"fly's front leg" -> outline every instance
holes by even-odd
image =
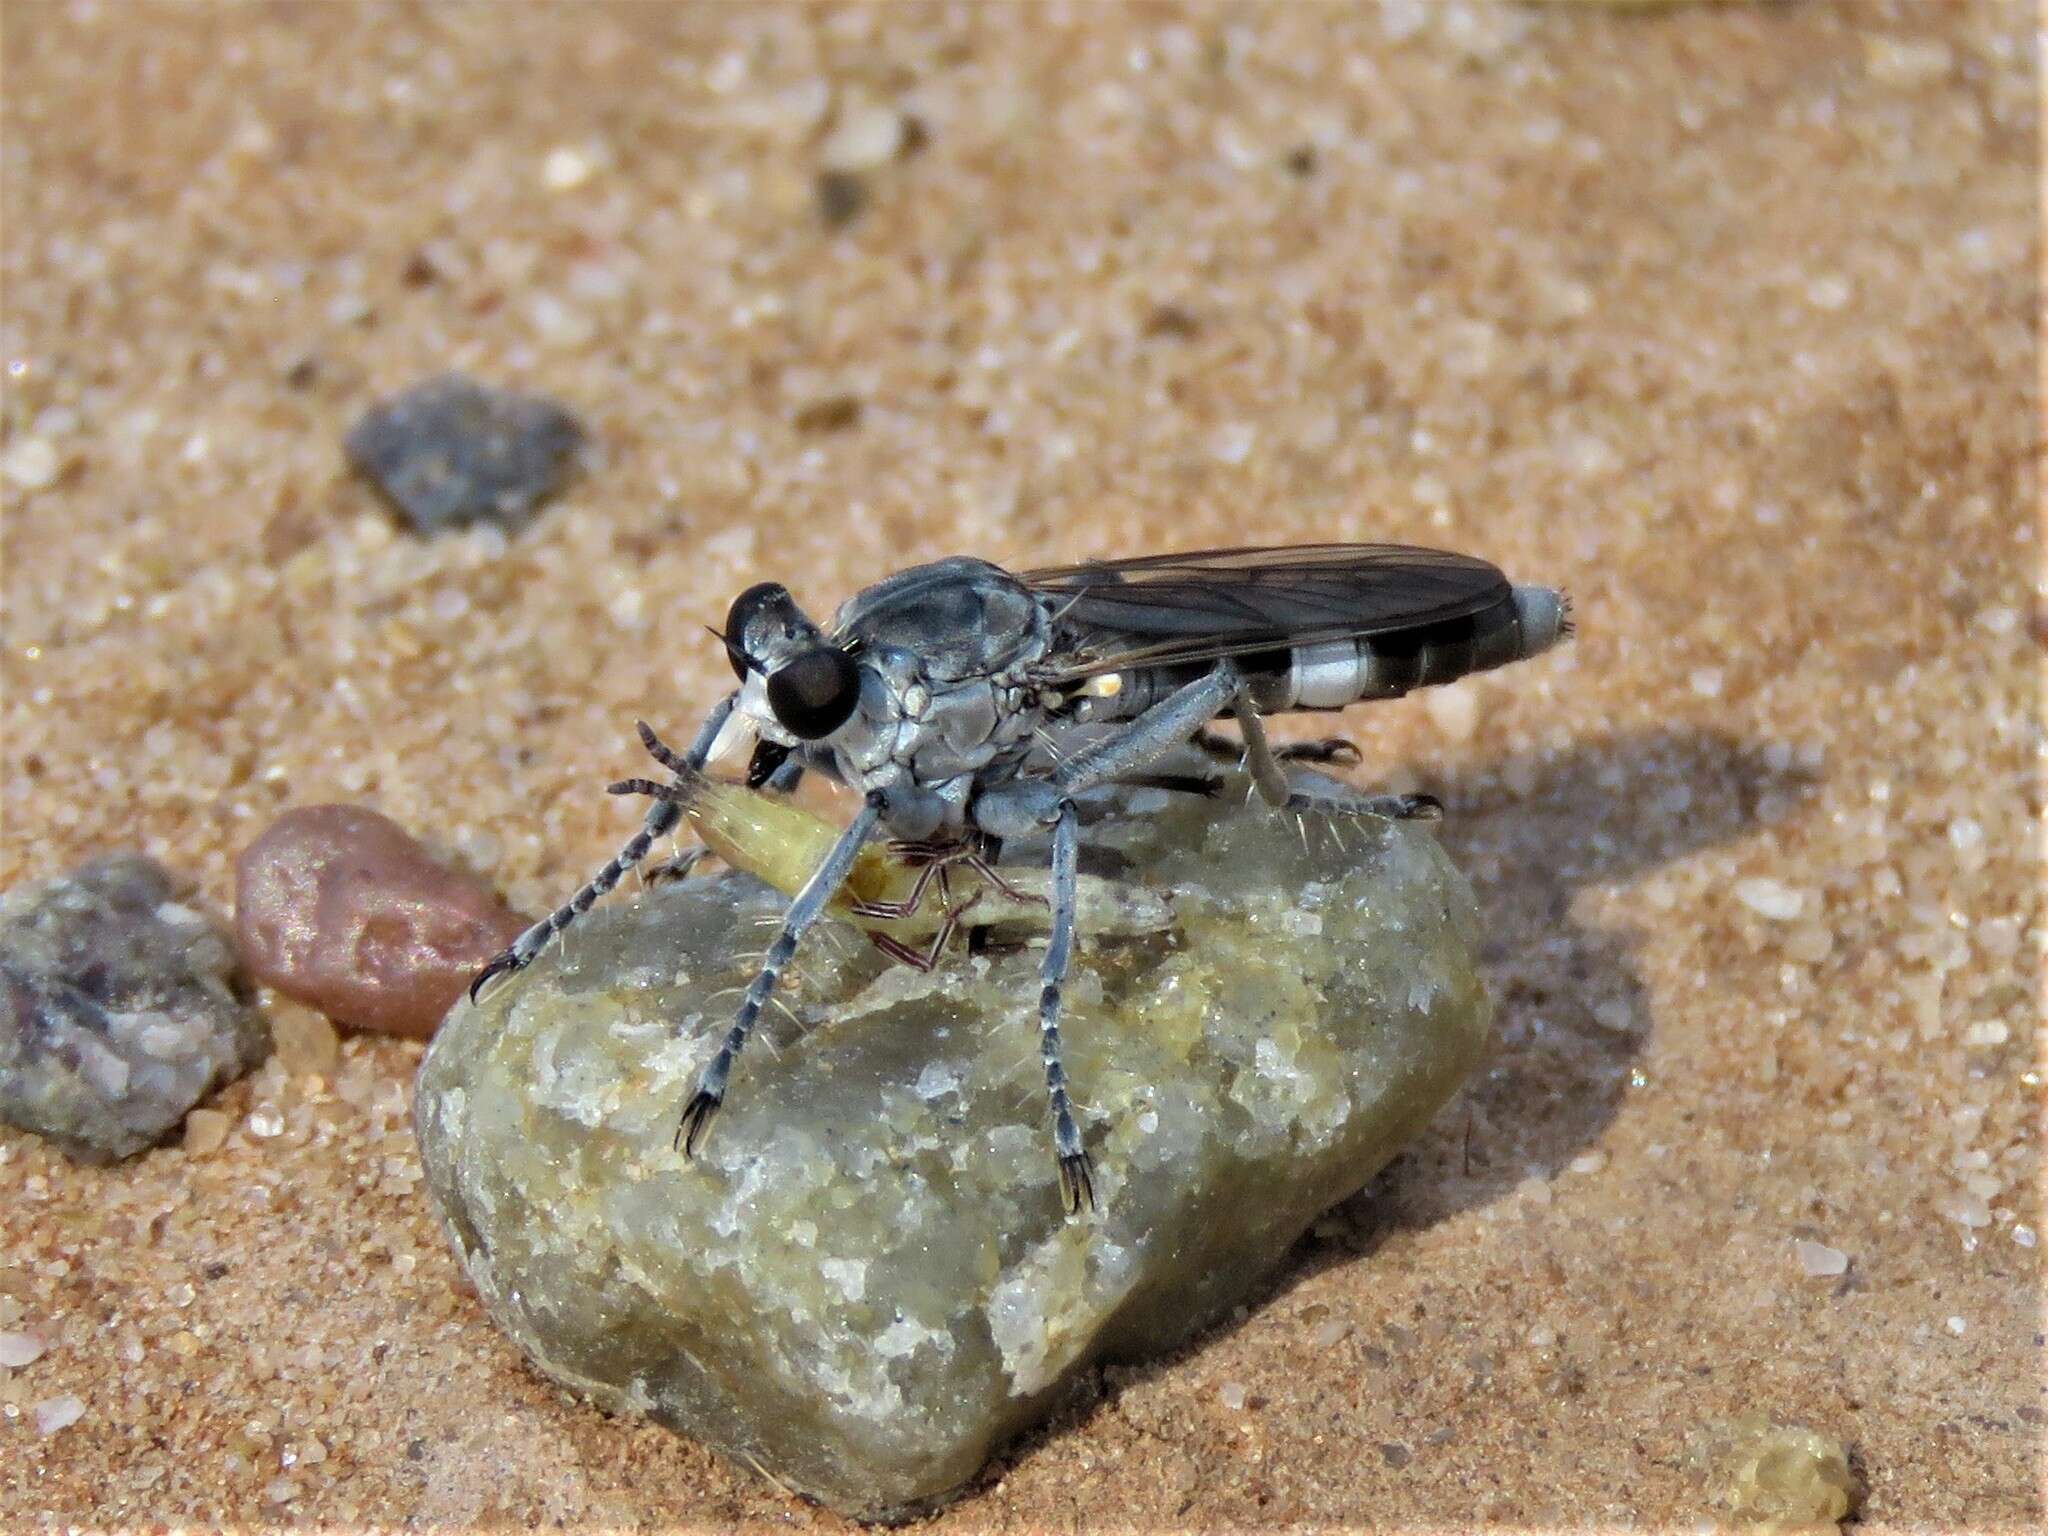
[[[658,840],[672,832],[682,819],[683,808],[669,800],[658,800],[648,809],[641,828],[570,900],[520,934],[509,947],[484,966],[470,983],[469,994],[473,1003],[487,983],[500,974],[521,970],[542,952],[545,946],[619,883],[626,872],[641,863]],[[693,770],[701,769],[718,734],[735,705],[737,695],[729,695],[710,712],[687,753],[679,760],[663,746],[654,755],[667,766],[680,761]],[[643,742],[654,736],[642,723]],[[655,738],[649,748],[650,752],[661,744]]]
[[[1244,737],[1247,763],[1257,789],[1268,805],[1295,813],[1371,817],[1394,820],[1441,820],[1442,803],[1429,795],[1366,795],[1350,790],[1296,791],[1267,739],[1259,717],[1248,701],[1240,699],[1232,707]]]
[[[792,959],[803,934],[823,912],[850,872],[860,849],[882,816],[885,797],[878,791],[869,793],[866,803],[792,901],[778,933],[744,995],[738,1014],[716,1053],[700,1074],[696,1090],[684,1109],[674,1143],[688,1157],[693,1157],[724,1100],[733,1066],[782,973]]]

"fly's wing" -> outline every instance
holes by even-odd
[[[1057,684],[1132,667],[1197,662],[1316,642],[1379,635],[1481,614],[1510,596],[1511,586],[1500,570],[1475,557],[1392,544],[1329,544],[1216,550],[1075,565],[1023,573],[1025,587],[1052,600],[1057,644],[1041,669],[1043,680]]]

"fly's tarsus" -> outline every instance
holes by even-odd
[[[1362,760],[1362,754],[1354,742],[1342,737],[1330,737],[1315,741],[1284,744],[1276,749],[1276,755],[1281,761],[1343,767],[1356,767]]]
[[[679,1121],[673,1144],[687,1159],[694,1159],[722,1105],[722,1096],[699,1088],[687,1103]]]
[[[1058,1161],[1060,1196],[1063,1208],[1070,1217],[1080,1215],[1084,1209],[1091,1212],[1097,1209],[1097,1202],[1091,1157],[1083,1151],[1060,1156]]]
[[[485,987],[498,976],[521,969],[523,963],[512,948],[508,948],[500,953],[480,969],[471,980],[468,989],[469,1000],[475,1004]]]
[[[614,782],[607,786],[607,793],[615,796],[640,795],[686,805],[689,798],[675,787],[643,778],[629,778]]]

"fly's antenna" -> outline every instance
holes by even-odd
[[[707,624],[706,631],[719,641],[736,671],[743,676],[749,671],[761,671],[759,665],[725,632]]]
[[[1558,632],[1560,640],[1569,640],[1574,637],[1576,630],[1573,601],[1569,591],[1559,590],[1560,615]]]

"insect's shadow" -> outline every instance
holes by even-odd
[[[1596,887],[1627,888],[1669,863],[1795,813],[1813,780],[1797,768],[1773,766],[1766,753],[1712,730],[1659,728],[1486,762],[1423,784],[1447,804],[1440,839],[1473,883],[1482,915],[1482,971],[1496,1007],[1493,1044],[1480,1070],[1419,1140],[1305,1238],[1250,1304],[1254,1311],[1318,1274],[1372,1252],[1398,1235],[1504,1198],[1525,1178],[1546,1177],[1596,1145],[1634,1081],[1638,1059],[1655,1022],[1634,959],[1637,927],[1582,919],[1573,909],[1581,892]],[[1118,1373],[1126,1381],[1149,1378],[1238,1324],[1216,1323],[1167,1357]],[[1058,1419],[1025,1439],[1012,1456],[1060,1429]],[[1077,1404],[1081,1418],[1101,1409]]]
[[[1582,892],[1601,887],[1625,892],[1665,865],[1794,814],[1812,786],[1812,775],[1718,731],[1661,728],[1482,765],[1443,783],[1449,814],[1440,834],[1447,851],[1472,880],[1482,913],[1481,968],[1496,1010],[1488,1061],[1419,1141],[1338,1212],[1352,1230],[1340,1244],[1348,1252],[1368,1251],[1396,1231],[1424,1227],[1457,1212],[1492,1203],[1530,1176],[1547,1177],[1595,1145],[1636,1082],[1638,1059],[1655,1023],[1634,957],[1641,925],[1654,920],[1654,902],[1630,899],[1636,921],[1591,921],[1574,910]]]

